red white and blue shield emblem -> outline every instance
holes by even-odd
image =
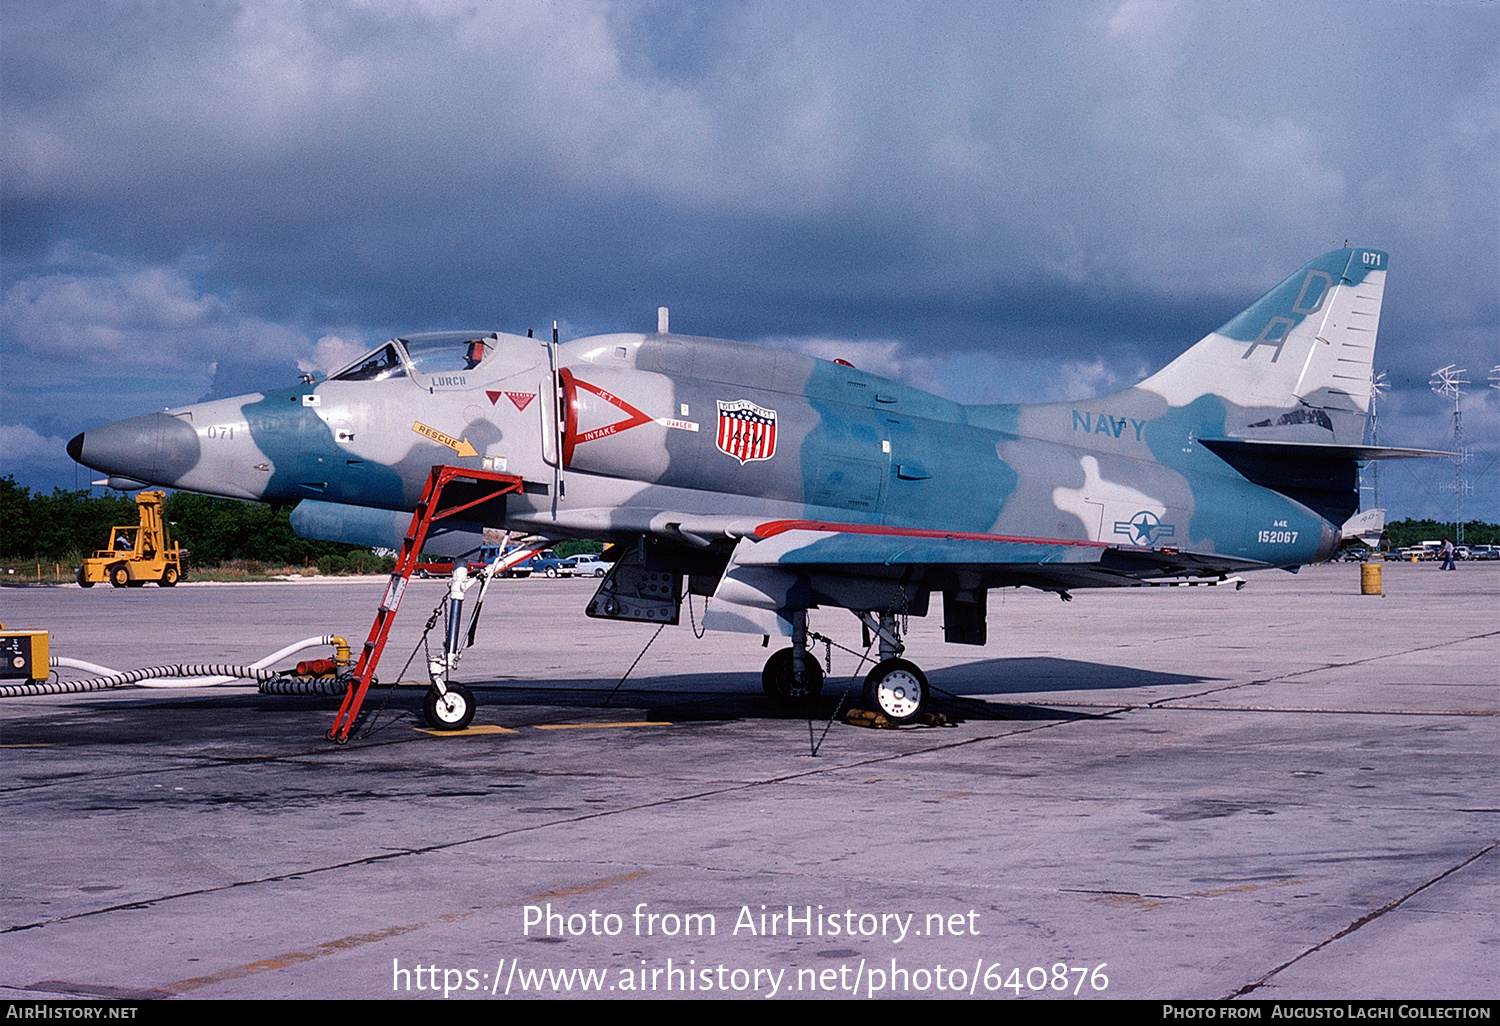
[[[775,455],[777,430],[777,414],[775,410],[766,409],[744,399],[730,402],[718,401],[718,419],[717,446],[719,450],[739,460],[742,465],[748,462],[769,459]]]

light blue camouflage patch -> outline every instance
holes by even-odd
[[[1284,280],[1249,307],[1218,329],[1217,334],[1240,341],[1276,345],[1309,315],[1320,312],[1333,289],[1344,281],[1358,285],[1372,272],[1387,270],[1388,256],[1382,251],[1354,249],[1334,251],[1317,258]]]

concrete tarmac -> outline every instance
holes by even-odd
[[[587,620],[592,581],[504,581],[487,601],[478,641],[456,676],[479,696],[474,726],[451,736],[423,729],[420,687],[372,690],[358,740],[339,748],[325,741],[337,701],[262,696],[246,685],[191,692],[138,689],[0,700],[0,819],[6,857],[0,896],[0,990],[9,998],[488,998],[516,997],[1493,998],[1500,993],[1500,616],[1500,564],[1420,565],[1384,564],[1385,597],[1361,596],[1356,564],[1247,575],[1248,586],[1077,592],[1071,604],[1036,592],[991,593],[987,648],[943,645],[940,615],[911,620],[907,655],[927,671],[954,726],[881,731],[828,723],[837,706],[859,701],[855,658],[837,649],[815,718],[772,708],[760,692],[761,639],[667,627],[641,656],[656,627]],[[0,589],[0,621],[50,631],[52,652],[123,669],[174,662],[248,662],[309,634],[367,635],[383,578],[118,590],[65,586]],[[413,582],[380,669],[382,679],[422,680],[421,657],[399,675],[444,584]],[[811,628],[857,648],[854,618],[835,610],[813,612]]]

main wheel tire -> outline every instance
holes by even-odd
[[[77,571],[77,582],[81,588],[90,588],[94,586],[94,582],[88,578],[83,567],[79,567]]]
[[[793,650],[789,647],[773,654],[768,660],[763,670],[762,683],[764,692],[777,705],[794,705],[810,703],[819,697],[824,681],[823,669],[814,656],[808,654],[804,659],[803,681],[798,685],[793,676]]]
[[[867,709],[881,713],[894,723],[908,723],[916,719],[926,706],[930,693],[930,686],[924,674],[916,665],[905,660],[892,658],[881,662],[866,676],[864,688],[864,702]]]
[[[161,578],[158,583],[160,587],[174,587],[179,578],[178,570],[174,567],[168,565],[164,570]]]
[[[131,584],[130,576],[127,568],[122,564],[117,564],[110,569],[109,574],[110,583],[113,587],[122,588]]]
[[[429,689],[425,698],[423,708],[425,719],[433,729],[444,731],[459,731],[465,729],[473,719],[476,707],[473,693],[461,684],[447,683],[445,694],[440,695],[435,688]]]

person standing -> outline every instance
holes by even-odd
[[[1450,539],[1445,538],[1440,553],[1443,562],[1441,568],[1443,570],[1455,570],[1455,547]]]

